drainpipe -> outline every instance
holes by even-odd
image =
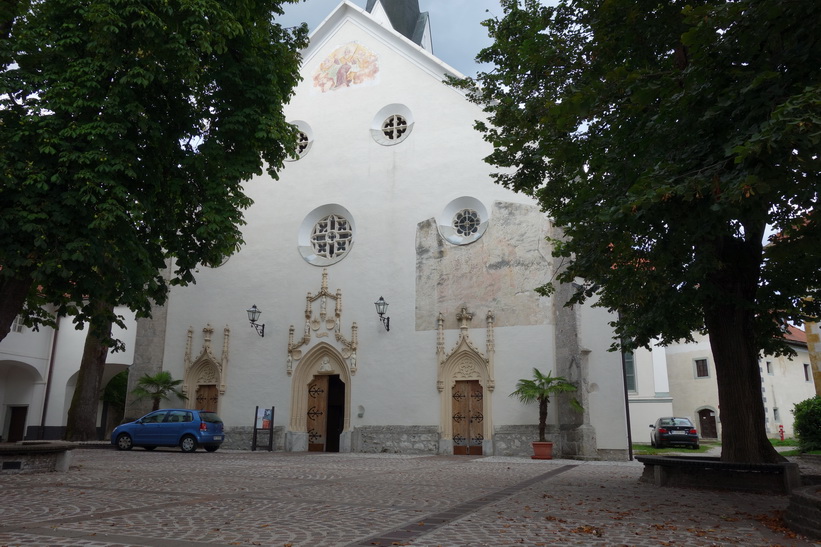
[[[47,373],[45,393],[41,416],[41,421],[39,435],[38,434],[39,440],[43,440],[45,431],[46,417],[50,395],[53,369],[54,369],[57,340],[59,331],[60,318],[59,315],[56,319],[56,324],[54,329]]]
[[[626,421],[627,427],[628,449],[629,461],[633,461],[632,434],[630,424],[629,398],[626,380],[626,362],[623,348],[620,352],[621,358],[624,391],[625,409]]]

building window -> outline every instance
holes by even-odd
[[[773,408],[773,418],[775,422],[780,422],[780,416],[779,409],[777,408]]]
[[[310,140],[307,134],[301,131],[297,135],[297,155],[300,157],[304,156],[308,149],[309,148]]]
[[[451,244],[462,245],[473,243],[482,237],[488,227],[489,217],[487,210],[483,204],[475,198],[468,196],[463,196],[450,201],[437,218],[437,223],[441,236]]]
[[[384,136],[391,141],[397,141],[401,140],[408,129],[408,124],[404,117],[396,114],[388,117],[382,124],[382,131]]]
[[[637,387],[634,354],[628,351],[623,353],[626,389],[630,392],[637,393]]]
[[[408,107],[401,104],[389,104],[379,110],[374,117],[371,122],[370,130],[372,138],[379,144],[385,146],[393,146],[407,139],[411,133],[415,124],[413,115]]]
[[[286,158],[286,161],[296,161],[307,155],[311,148],[314,141],[314,135],[311,126],[306,122],[302,120],[296,120],[291,122],[296,129],[297,130],[295,151],[294,155]]]
[[[766,371],[768,375],[772,375],[774,374],[773,371],[772,362],[770,361],[766,361]]]
[[[311,237],[311,243],[315,254],[320,257],[330,259],[339,258],[345,255],[350,248],[352,237],[352,232],[350,224],[347,219],[339,215],[332,214],[325,217],[318,221],[314,227]]]
[[[479,215],[476,211],[469,209],[463,209],[456,214],[453,223],[456,233],[462,236],[469,236],[477,233],[481,222]]]
[[[12,324],[10,328],[10,332],[20,333],[24,332],[25,328],[21,317],[18,314],[14,319]]]
[[[806,363],[803,365],[804,369],[804,373],[805,381],[809,382],[810,380],[811,382],[810,365]]]
[[[709,373],[708,368],[707,359],[695,359],[695,372],[697,378],[705,378],[709,377]]]

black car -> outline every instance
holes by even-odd
[[[663,448],[667,446],[681,445],[690,447],[694,449],[699,449],[699,439],[697,430],[691,421],[685,417],[663,417],[656,420],[655,424],[650,425],[651,430],[651,446],[658,448]]]

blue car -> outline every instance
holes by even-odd
[[[183,452],[194,452],[200,444],[209,452],[217,451],[224,439],[223,422],[215,412],[189,409],[164,409],[149,413],[135,421],[119,425],[111,433],[111,443],[120,450],[130,450],[135,446],[140,446],[147,450],[152,450],[159,446],[179,446]]]

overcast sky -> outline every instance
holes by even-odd
[[[486,30],[480,23],[493,16],[502,16],[502,10],[498,0],[419,0],[420,10],[429,12],[434,55],[464,74],[474,76],[478,68],[474,59],[477,53],[490,43]],[[297,4],[286,6],[286,15],[279,22],[285,26],[291,26],[305,21],[312,32],[331,12],[342,0],[307,0]],[[366,8],[367,0],[350,0],[362,9]]]

